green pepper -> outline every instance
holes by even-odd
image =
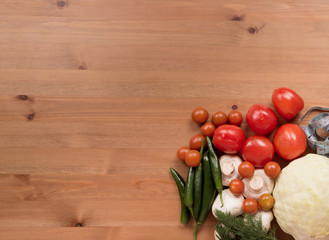
[[[182,224],[187,224],[189,220],[190,216],[190,212],[188,208],[185,206],[184,201],[185,183],[183,179],[177,171],[176,171],[172,168],[170,168],[171,173],[175,181],[179,192],[181,203],[181,215],[180,220]]]
[[[203,176],[202,169],[202,164],[200,161],[200,163],[198,166],[195,171],[194,186],[194,203],[193,210],[195,219],[197,222],[199,215],[201,206],[202,196],[202,180]]]
[[[194,179],[194,203],[193,210],[195,219],[197,222],[199,215],[201,206],[202,194],[202,185],[203,179],[202,166],[202,162],[200,162],[200,164],[196,167]],[[202,139],[202,146],[200,151],[201,157],[201,161],[202,159],[203,152],[204,146],[204,142]]]
[[[211,140],[208,136],[206,137],[209,151],[209,157],[210,161],[211,169],[213,180],[215,184],[217,190],[220,196],[221,202],[223,206],[222,192],[223,190],[222,180],[222,176],[220,167],[218,159],[216,154],[213,148]]]
[[[199,217],[194,230],[194,240],[196,239],[196,237],[198,226],[204,222],[210,211],[216,195],[216,189],[213,180],[208,153],[209,152],[206,152],[203,157],[203,162],[202,160],[203,168],[203,185],[201,207]]]
[[[192,209],[194,201],[193,194],[194,187],[194,183],[195,169],[192,167],[190,167],[188,173],[186,180],[185,191],[184,196],[184,200],[185,206],[187,206],[190,210],[193,217],[195,220],[193,209]]]

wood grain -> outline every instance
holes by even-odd
[[[185,227],[179,224],[179,199],[176,188],[169,174],[169,167],[173,167],[186,176],[187,168],[175,157],[178,146],[188,145],[190,136],[200,132],[199,127],[190,120],[190,113],[196,106],[204,106],[211,113],[220,110],[229,112],[234,104],[245,115],[250,105],[260,103],[271,105],[271,95],[274,89],[283,86],[292,88],[305,99],[305,110],[314,105],[328,106],[329,76],[328,12],[329,4],[325,1],[269,1],[251,0],[247,2],[238,0],[210,1],[169,0],[165,1],[145,0],[135,1],[107,0],[14,0],[0,2],[0,224],[0,239],[16,240],[21,239],[142,239],[192,239],[193,223]],[[211,215],[199,232],[199,239],[212,239],[215,220]],[[278,228],[278,240],[293,239]],[[253,134],[242,124],[248,135]],[[277,158],[284,167],[285,162]]]

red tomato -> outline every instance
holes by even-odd
[[[243,120],[243,118],[242,114],[238,111],[236,110],[232,110],[228,115],[228,119],[229,123],[233,125],[240,126]]]
[[[244,182],[242,180],[238,179],[233,179],[229,184],[229,188],[232,194],[239,195],[243,193],[244,189]]]
[[[213,123],[209,122],[205,123],[201,128],[201,132],[203,136],[207,136],[212,137],[214,133],[216,127],[215,127]]]
[[[245,138],[245,134],[243,130],[239,127],[234,125],[226,125],[226,124],[221,126],[216,129],[213,138],[213,143],[216,148],[228,154],[234,154],[238,153],[241,148],[242,145]]]
[[[192,167],[196,167],[200,164],[201,158],[201,153],[196,150],[190,150],[190,151],[186,153],[185,158],[185,162],[188,166]]]
[[[302,98],[295,92],[292,90],[288,88],[278,88],[280,89],[275,89],[272,96],[272,102],[275,108],[279,115],[285,119],[289,120],[294,118],[304,107],[304,102]]]
[[[185,161],[185,157],[186,153],[191,149],[189,148],[184,146],[180,148],[179,148],[177,152],[177,158],[182,161]]]
[[[199,134],[197,134],[193,136],[190,140],[190,147],[191,149],[200,150],[202,145],[202,139],[204,142],[204,146],[206,145],[206,141],[205,137]]]
[[[226,114],[223,112],[219,111],[215,113],[212,116],[212,122],[215,126],[219,126],[225,124],[226,124],[228,119]]]
[[[252,198],[248,198],[244,200],[243,204],[242,208],[243,206],[243,212],[246,213],[253,214],[257,212],[258,208],[258,204],[256,200]]]
[[[281,172],[281,168],[280,166],[277,162],[271,161],[267,163],[266,164],[264,167],[264,171],[267,176],[271,178],[275,178],[278,177]]]
[[[251,106],[248,111],[246,117],[246,119],[247,123],[251,130],[260,135],[266,135],[270,133],[274,130],[277,125],[278,120],[273,110],[267,106],[259,104],[254,104],[256,105]]]
[[[243,159],[251,163],[256,167],[264,167],[266,163],[272,160],[274,156],[274,147],[272,143],[269,139],[264,136],[256,135],[247,138],[243,145],[241,150]]]
[[[302,129],[298,126],[294,124],[285,124],[278,128],[274,135],[273,140],[274,146],[277,153],[284,159],[288,160],[292,160],[296,158],[306,151],[307,143],[306,137]]]
[[[238,170],[239,174],[244,178],[251,178],[254,174],[255,169],[254,165],[249,162],[243,162],[239,165]]]
[[[201,124],[207,121],[207,120],[209,116],[209,114],[207,110],[201,107],[197,107],[199,108],[194,109],[192,112],[191,116],[192,118],[196,123]]]
[[[272,208],[274,204],[274,199],[271,194],[265,193],[266,194],[262,194],[258,200],[259,207],[263,210],[267,211],[272,209]]]

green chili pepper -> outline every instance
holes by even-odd
[[[197,222],[199,215],[201,206],[202,194],[202,172],[202,163],[200,163],[196,169],[195,171],[194,186],[194,203],[193,210],[195,219]]]
[[[194,201],[193,196],[194,184],[195,168],[191,167],[190,166],[186,180],[185,191],[184,196],[184,200],[185,206],[187,206],[190,210],[193,217],[195,220],[193,209],[193,207],[192,209]]]
[[[176,171],[172,168],[170,168],[171,173],[175,181],[179,192],[181,203],[181,215],[180,220],[182,224],[187,224],[189,220],[190,216],[190,212],[188,208],[185,206],[184,201],[185,183],[183,179],[177,171]]]
[[[217,190],[220,196],[221,202],[223,206],[222,192],[223,190],[222,180],[222,176],[220,167],[218,159],[216,154],[214,151],[211,140],[208,136],[206,138],[209,151],[209,157],[210,161],[211,169],[213,180],[215,184]]]
[[[195,202],[194,199],[194,194],[195,172],[195,168],[191,167],[190,166],[188,173],[186,181],[184,200],[185,205],[189,208],[192,215],[195,220],[196,221],[198,220],[195,218],[193,206]],[[202,139],[202,146],[200,150],[201,159],[200,160],[200,164],[201,162],[203,151],[204,145],[204,141]],[[200,204],[199,200],[197,204]],[[199,190],[199,186],[198,184],[198,188]]]
[[[197,230],[199,225],[203,223],[208,215],[214,201],[216,193],[216,189],[214,184],[212,175],[211,170],[209,157],[208,152],[204,154],[202,163],[203,165],[203,188],[202,193],[203,191],[202,198],[201,207],[199,217],[194,230],[194,240],[196,239]]]
[[[199,215],[201,206],[202,194],[202,180],[203,176],[202,169],[202,162],[200,162],[200,164],[196,167],[194,181],[194,203],[193,210],[195,219],[197,222]],[[200,151],[201,157],[201,161],[202,159],[204,145],[204,142],[202,139],[202,146]]]

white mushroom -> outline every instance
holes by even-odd
[[[244,182],[244,191],[243,193],[244,197],[249,198],[253,198],[257,200],[258,200],[261,195],[265,193],[272,193],[274,186],[274,180],[268,177],[265,173],[263,169],[256,169],[252,178],[245,178],[241,180]]]
[[[271,222],[273,219],[273,215],[272,211],[266,211],[260,210],[254,215],[255,219],[261,219],[262,222],[262,226],[265,231],[269,231],[269,230],[271,227]]]
[[[230,181],[234,179],[241,179],[241,176],[239,175],[238,168],[242,161],[240,157],[235,155],[222,155],[219,160],[222,174],[222,182],[223,186],[229,186]]]
[[[232,192],[228,189],[224,189],[222,193],[223,201],[225,203],[221,204],[221,202],[220,195],[217,196],[212,206],[212,212],[215,217],[216,217],[216,212],[217,210],[225,213],[229,213],[233,216],[237,216],[242,214],[243,212],[242,206],[244,199],[245,198],[241,195],[237,196],[231,193]]]

